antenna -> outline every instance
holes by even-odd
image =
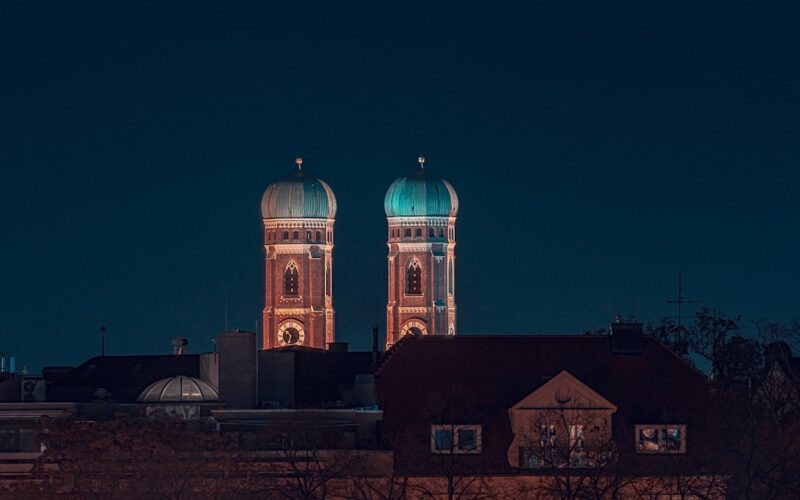
[[[226,287],[224,290],[224,332],[228,332],[228,291]]]
[[[106,325],[101,325],[99,329],[100,335],[100,337],[101,357],[105,357],[105,333],[107,329]]]
[[[682,305],[684,304],[697,303],[697,300],[688,299],[683,296],[682,278],[682,274],[680,271],[677,275],[677,295],[675,299],[669,299],[665,300],[666,303],[671,304],[676,304],[677,310],[677,327],[681,329],[682,323]]]

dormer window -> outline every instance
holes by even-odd
[[[686,426],[681,424],[655,424],[651,425],[635,425],[635,432],[636,452],[643,454],[686,453]]]

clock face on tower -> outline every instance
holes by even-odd
[[[277,336],[279,344],[283,346],[299,344],[303,344],[305,335],[302,324],[295,321],[286,321],[280,325]]]
[[[414,336],[425,335],[428,333],[426,327],[424,323],[418,320],[411,320],[405,324],[402,328],[400,333],[402,337],[406,335],[406,334],[410,334]]]

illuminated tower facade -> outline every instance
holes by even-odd
[[[323,349],[335,339],[334,324],[335,320],[332,296],[332,252],[334,244],[334,223],[337,205],[333,191],[325,182],[302,170],[302,160],[297,158],[298,170],[293,174],[269,186],[263,194],[261,206],[264,234],[265,264],[265,307],[263,311],[263,349],[269,349],[291,345],[300,345]]]
[[[405,335],[454,335],[456,331],[455,274],[455,226],[458,207],[458,200],[455,190],[447,181],[436,176],[424,167],[425,158],[419,158],[420,168],[412,174],[399,178],[392,184],[387,192],[384,205],[388,223],[388,266],[387,349]]]

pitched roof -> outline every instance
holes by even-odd
[[[685,363],[654,338],[644,337],[641,354],[613,354],[611,348],[611,338],[606,336],[427,336],[404,339],[390,352],[380,370],[379,394],[383,402],[415,393],[440,391],[452,386],[469,387],[474,403],[509,408],[565,369],[614,404],[629,408],[635,418],[654,421],[668,415],[679,416],[685,407],[686,391],[705,385],[705,376]]]
[[[678,423],[690,426],[694,442],[705,443],[712,441],[700,436],[713,431],[709,418],[709,388],[705,375],[691,367],[653,337],[643,337],[641,353],[635,354],[612,353],[611,336],[462,336],[426,336],[405,338],[389,351],[378,373],[378,395],[389,442],[402,443],[400,449],[396,449],[399,469],[429,466],[430,454],[426,441],[409,437],[420,433],[435,420],[455,415],[460,424],[480,424],[484,426],[484,453],[468,460],[484,461],[480,467],[497,470],[508,469],[507,450],[513,439],[508,410],[565,370],[618,408],[614,415],[614,434],[622,453],[635,462],[645,460],[635,455],[633,425],[637,424]],[[701,455],[709,451],[702,445],[691,447],[692,454]],[[658,461],[648,458],[648,464],[655,467]],[[459,408],[445,408],[449,404]]]

